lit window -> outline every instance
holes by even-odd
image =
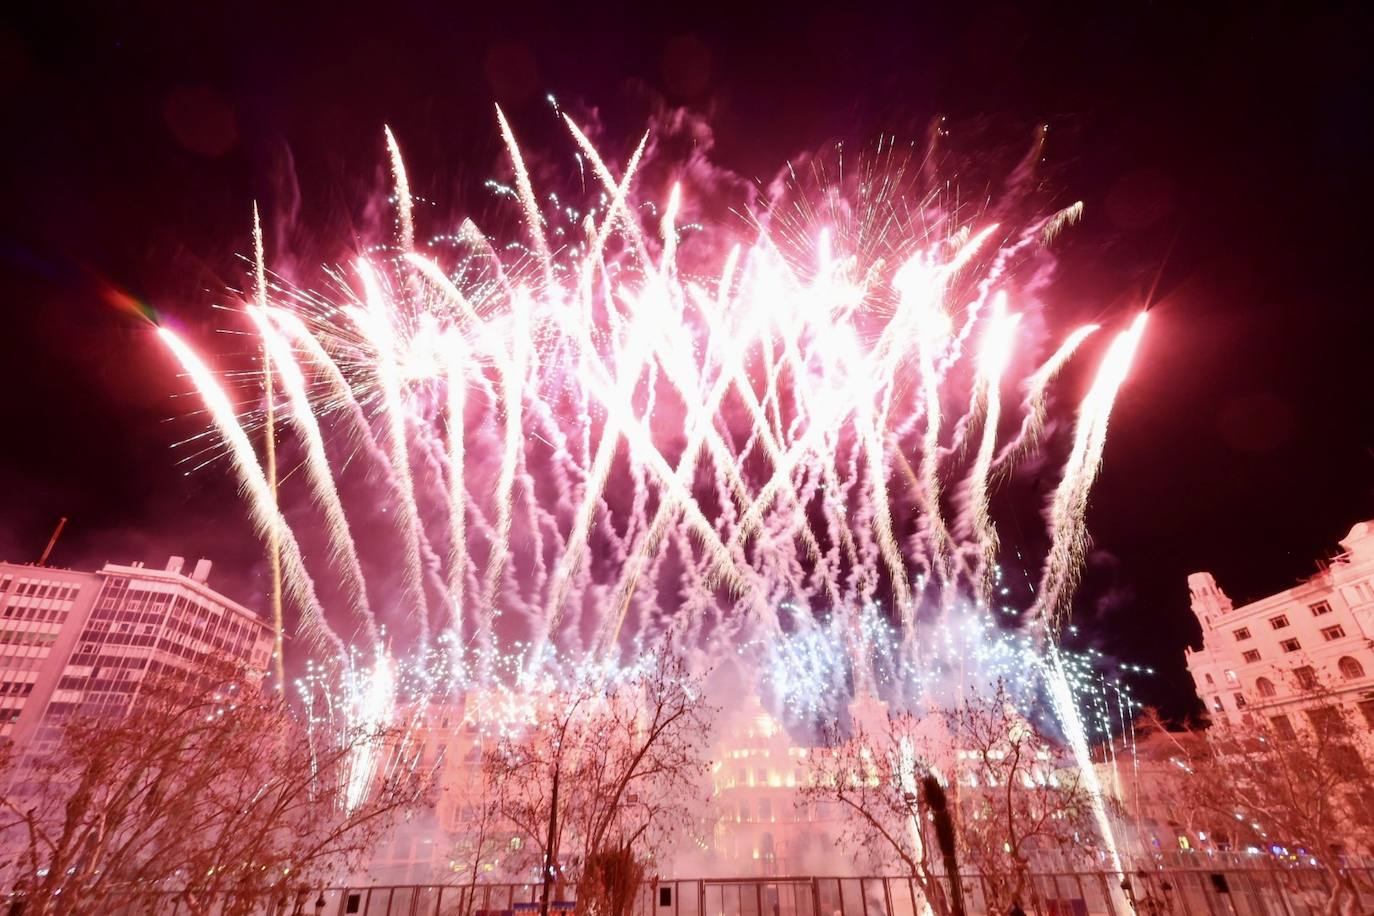
[[[1288,639],[1281,642],[1280,646],[1285,653],[1290,653],[1299,651],[1301,647],[1298,639]]]
[[[1218,712],[1222,712],[1224,709],[1224,705],[1220,696],[1215,696],[1213,699],[1213,709]]]
[[[1247,663],[1254,663],[1260,661],[1261,656],[1259,650],[1248,650],[1243,653],[1243,660]]]
[[[1248,627],[1244,627],[1234,631],[1234,638],[1238,641],[1242,641],[1251,638],[1251,633]]]
[[[1269,619],[1269,623],[1272,629],[1280,629],[1288,626],[1289,624],[1288,618],[1284,615],[1278,615]]]
[[[1364,677],[1365,673],[1363,666],[1357,659],[1349,656],[1344,656],[1339,659],[1338,668],[1342,678],[1349,680]]]
[[[1332,609],[1330,603],[1326,601],[1321,601],[1309,606],[1313,616],[1319,616],[1331,613]]]
[[[1235,693],[1233,696],[1237,709],[1246,707],[1246,701],[1244,695],[1240,693]]]
[[[1331,641],[1343,638],[1345,634],[1342,626],[1337,625],[1329,627],[1323,628],[1320,633],[1326,641]]]
[[[1225,673],[1227,681],[1231,683],[1237,683],[1237,677],[1234,671],[1227,669]]]

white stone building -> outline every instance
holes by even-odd
[[[1203,629],[1202,649],[1186,651],[1186,663],[1211,718],[1240,727],[1263,716],[1277,733],[1292,735],[1299,714],[1314,689],[1357,710],[1374,730],[1374,520],[1355,525],[1340,543],[1344,553],[1327,562],[1317,574],[1289,589],[1236,608],[1209,572],[1194,573],[1188,577],[1192,609]]]
[[[86,572],[26,564],[0,563],[0,743],[24,747],[54,740],[70,713],[127,709],[148,675],[193,667],[209,657],[236,661],[261,674],[267,671],[272,645],[272,630],[258,615],[209,587],[210,560],[199,560],[188,575],[182,557],[172,557],[164,569],[149,568],[139,561],[129,565],[106,564],[97,571]]]

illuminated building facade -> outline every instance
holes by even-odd
[[[754,698],[738,724],[721,738],[712,770],[715,815],[714,854],[721,871],[740,876],[806,874],[819,868],[833,853],[843,827],[841,814],[829,803],[808,802],[801,795],[810,775],[808,755],[818,751],[797,745],[782,726]]]
[[[1188,577],[1192,609],[1202,627],[1203,648],[1186,651],[1186,664],[1211,718],[1234,725],[1249,724],[1262,715],[1278,735],[1292,735],[1303,723],[1297,718],[1313,691],[1359,709],[1356,718],[1374,728],[1374,520],[1357,523],[1340,543],[1344,550],[1316,574],[1294,587],[1236,608],[1209,572],[1194,573]]]
[[[273,640],[270,627],[253,612],[208,587],[210,560],[200,560],[188,574],[181,557],[172,557],[163,569],[108,563],[94,573],[18,564],[0,564],[0,741],[37,749],[57,738],[63,721],[75,711],[117,713],[128,708],[148,676],[195,668],[211,657],[241,664],[260,674],[268,669]]]

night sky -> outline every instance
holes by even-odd
[[[1037,123],[1050,125],[1042,175],[1062,201],[1085,200],[1086,218],[1061,241],[1053,309],[1066,323],[1095,318],[1118,323],[1154,295],[1149,335],[1118,406],[1089,520],[1095,547],[1076,609],[1085,641],[1123,660],[1160,668],[1137,689],[1176,715],[1191,709],[1181,649],[1198,635],[1187,606],[1186,573],[1210,569],[1237,602],[1289,586],[1358,521],[1374,515],[1374,410],[1369,282],[1371,22],[1364,14],[1308,4],[1179,5],[1122,2],[1054,12],[1029,4],[855,4],[713,12],[699,4],[648,4],[595,13],[534,4],[437,4],[427,12],[388,2],[351,12],[340,5],[136,5],[12,4],[0,19],[0,103],[5,113],[0,251],[0,559],[34,560],[59,515],[72,520],[53,558],[60,565],[206,555],[217,561],[212,583],[250,604],[264,605],[264,563],[224,465],[188,474],[172,444],[203,427],[174,396],[187,391],[145,323],[119,302],[140,301],[213,347],[211,304],[240,282],[254,199],[268,212],[269,258],[281,266],[291,252],[305,272],[340,250],[310,251],[319,229],[344,242],[367,227],[362,205],[383,186],[382,124],[402,138],[416,192],[461,209],[502,160],[491,104],[499,100],[523,135],[537,141],[551,91],[573,110],[597,110],[608,134],[628,148],[655,106],[686,106],[706,115],[715,132],[714,160],[746,178],[767,181],[785,159],[839,140],[862,147],[883,133],[918,140],[939,113],[964,151],[986,142],[991,157],[1026,149]],[[1035,502],[1018,517],[1037,525]]]

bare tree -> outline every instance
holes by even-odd
[[[1003,912],[1028,894],[1033,857],[1052,849],[1066,851],[1092,842],[1087,794],[1075,769],[1060,766],[1057,748],[1038,734],[1017,711],[1005,687],[1000,682],[988,693],[969,691],[962,702],[940,713],[890,715],[882,725],[854,722],[847,736],[834,726],[827,730],[825,748],[812,756],[812,773],[804,793],[809,801],[837,804],[848,814],[845,840],[865,852],[876,868],[900,867],[920,888],[933,912],[946,914],[956,902],[947,895],[933,856],[937,852],[930,793],[919,790],[922,781],[933,776],[945,787],[947,810],[955,828],[956,852],[964,869],[981,876],[991,905]]]
[[[663,651],[643,661],[628,673],[587,675],[551,695],[529,725],[502,740],[485,755],[484,766],[516,845],[529,852],[524,864],[539,868],[546,901],[556,881],[596,881],[622,874],[625,856],[645,867],[661,857],[670,842],[689,825],[693,804],[702,791],[711,710],[702,697],[700,678],[692,676],[682,658]],[[618,900],[609,887],[579,889],[579,899]]]
[[[471,916],[478,903],[477,882],[524,876],[511,871],[511,855],[519,852],[511,849],[512,831],[502,812],[502,800],[489,780],[480,749],[474,746],[471,760],[450,761],[448,766],[461,768],[459,778],[443,790],[453,793],[455,812],[450,837],[451,842],[449,880],[466,888],[458,896],[457,916]]]
[[[988,693],[970,689],[962,701],[946,713],[949,729],[954,784],[951,788],[960,850],[971,871],[979,872],[991,903],[1001,911],[1027,899],[1031,869],[1038,855],[1080,853],[1093,847],[1097,835],[1091,825],[1090,799],[1076,767],[1063,765],[1061,751],[1041,735],[1017,709],[1003,682],[998,681]]]
[[[61,914],[106,911],[117,905],[164,895],[182,900],[196,910],[217,902],[226,916],[259,908],[265,899],[295,899],[355,866],[397,819],[425,802],[428,777],[409,765],[405,740],[394,733],[343,728],[309,728],[282,700],[265,694],[237,672],[216,669],[187,677],[165,676],[145,682],[136,705],[122,716],[83,715],[69,720],[55,749],[14,765],[1,807],[0,839],[14,896],[25,901],[25,914]],[[382,765],[361,767],[369,759]]]
[[[1277,844],[1316,858],[1328,874],[1330,893],[1325,910],[1335,915],[1356,904],[1353,879],[1342,863],[1343,856],[1374,844],[1374,797],[1371,793],[1371,768],[1374,764],[1374,738],[1356,710],[1323,685],[1311,679],[1292,704],[1255,713],[1239,725],[1220,720],[1195,733],[1197,751],[1187,759],[1188,777],[1181,784],[1186,803],[1211,815],[1213,823],[1226,824],[1232,836],[1263,848]]]
[[[1170,725],[1156,708],[1145,705],[1136,717],[1127,736],[1123,736],[1113,752],[1113,793],[1122,811],[1122,823],[1129,823],[1139,839],[1139,851],[1150,857],[1159,853],[1149,839],[1154,831],[1164,827],[1166,841],[1161,851],[1172,851],[1174,836],[1179,833],[1193,837],[1208,837],[1218,848],[1235,837],[1234,819],[1230,814],[1220,818],[1215,811],[1196,803],[1189,783],[1198,762],[1208,754],[1204,729],[1193,726]]]
[[[511,837],[503,871],[513,877],[536,877],[545,884],[565,879],[559,851],[567,820],[559,803],[560,792],[576,759],[584,736],[581,721],[592,698],[585,685],[574,692],[562,693],[563,706],[556,697],[544,697],[544,706],[531,722],[504,736],[483,752],[484,784],[495,799],[497,811]]]
[[[891,716],[883,723],[854,722],[847,731],[834,722],[824,727],[822,746],[810,755],[808,783],[802,790],[802,798],[811,805],[838,805],[845,815],[841,841],[865,853],[872,867],[880,871],[897,867],[917,885],[933,910],[942,916],[950,910],[932,862],[933,849],[926,798],[920,791],[920,781],[934,771],[933,751],[940,745],[930,729],[932,721],[903,713]]]
[[[451,857],[454,864],[452,870],[459,883],[474,883],[486,875],[495,874],[504,853],[508,850],[511,834],[502,817],[502,802],[485,779],[486,773],[482,767],[466,773],[463,785],[458,788],[460,803]]]

